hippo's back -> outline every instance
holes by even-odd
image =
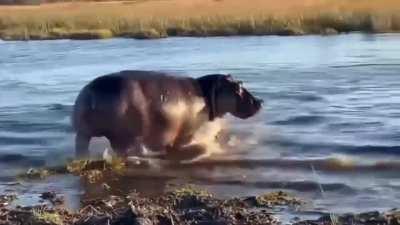
[[[168,102],[182,101],[190,104],[194,96],[201,96],[201,92],[195,79],[186,77],[175,76],[160,72],[132,70],[134,71],[123,71],[98,77],[85,86],[80,93],[75,103],[73,118],[73,124],[75,129],[84,130],[96,136],[101,136],[108,132],[111,126],[117,129],[119,122],[122,126],[128,122],[122,116],[129,116],[129,119],[145,121],[147,116],[156,117],[159,121],[162,116],[161,108]],[[148,120],[154,120],[154,118],[148,118]]]

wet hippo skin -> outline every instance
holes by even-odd
[[[186,77],[151,71],[122,71],[117,73],[101,76],[93,80],[82,89],[77,98],[74,106],[72,123],[76,133],[75,148],[77,157],[88,157],[89,153],[88,148],[91,137],[105,137],[109,140],[114,151],[121,156],[132,154],[138,155],[142,154],[144,148],[154,152],[163,153],[166,158],[177,160],[189,159],[201,155],[204,150],[201,144],[193,142],[192,138],[203,125],[229,113],[236,117],[244,119],[252,116],[260,110],[262,101],[251,94],[242,85],[240,81],[235,81],[231,75],[215,74],[207,75],[197,78]]]

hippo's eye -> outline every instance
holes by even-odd
[[[235,88],[235,89],[239,89],[242,88],[242,84],[244,84],[240,81],[234,81],[236,82],[232,82],[232,83]]]
[[[240,96],[242,96],[243,92],[243,89],[241,85],[238,85],[236,89],[236,93]]]

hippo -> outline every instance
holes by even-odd
[[[191,141],[197,130],[204,124],[222,117],[228,113],[240,119],[246,119],[256,114],[262,106],[262,100],[254,96],[242,86],[242,82],[234,80],[231,75],[219,74],[212,74],[195,78],[175,75],[162,72],[151,71],[129,70],[101,76],[96,78],[83,87],[75,101],[72,118],[72,124],[76,133],[75,140],[75,153],[78,158],[85,158],[89,156],[89,143],[92,137],[106,137],[109,141],[114,152],[121,157],[126,157],[132,152],[137,155],[141,154],[143,147],[152,152],[158,152],[175,159],[193,157],[204,152],[204,146],[197,144],[192,144]]]

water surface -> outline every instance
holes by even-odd
[[[335,36],[264,37],[194,38],[172,38],[157,40],[141,40],[119,39],[87,41],[58,40],[54,41],[0,42],[0,170],[0,192],[17,189],[27,199],[35,199],[36,194],[49,189],[68,195],[71,203],[83,196],[91,196],[101,192],[97,186],[83,184],[78,178],[70,176],[57,176],[36,184],[26,183],[13,187],[15,174],[29,168],[62,163],[67,158],[73,156],[73,135],[70,123],[70,114],[73,102],[79,91],[85,84],[97,76],[116,71],[130,69],[158,70],[197,77],[209,73],[231,73],[235,78],[245,81],[245,86],[265,101],[265,108],[255,117],[245,121],[229,118],[236,148],[226,149],[226,154],[211,162],[207,161],[181,167],[155,168],[151,170],[137,170],[122,184],[117,182],[115,186],[142,191],[147,194],[160,193],[174,183],[190,182],[207,187],[222,196],[259,194],[271,190],[287,190],[311,201],[310,210],[342,212],[346,211],[385,210],[400,205],[400,35],[389,34],[372,35],[352,34]],[[92,148],[100,152],[105,148],[101,140],[93,143]]]

